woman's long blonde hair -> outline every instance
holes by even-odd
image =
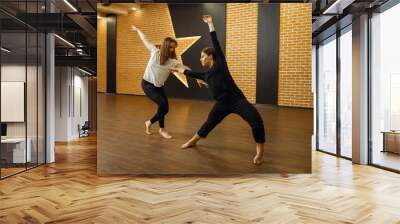
[[[170,37],[166,37],[163,42],[161,46],[160,47],[160,64],[163,65],[165,64],[167,60],[171,58],[172,59],[177,59],[176,53],[175,50],[172,52],[170,52],[170,48],[172,43],[174,43],[177,47],[177,41],[174,39]]]

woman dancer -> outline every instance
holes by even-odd
[[[214,47],[208,47],[202,50],[200,60],[202,65],[210,69],[206,72],[196,72],[188,70],[184,68],[174,68],[173,71],[182,73],[187,76],[203,80],[207,83],[213,94],[213,98],[217,101],[208,116],[207,120],[200,129],[189,141],[182,145],[182,148],[186,148],[194,146],[201,138],[205,138],[226,116],[232,113],[235,113],[241,116],[251,126],[254,139],[256,143],[256,154],[252,162],[257,165],[263,163],[263,159],[265,136],[263,121],[258,112],[253,105],[249,103],[242,92],[235,83],[228,69],[225,57],[219,44],[211,16],[205,15],[203,17],[203,21],[208,24],[212,41]]]
[[[176,55],[175,49],[177,46],[177,41],[170,37],[166,37],[160,47],[158,48],[146,38],[146,36],[136,27],[132,25],[132,30],[137,32],[145,46],[151,53],[151,55],[141,82],[142,89],[147,96],[158,105],[157,113],[150,119],[145,122],[145,133],[151,135],[151,127],[155,122],[159,122],[159,135],[170,140],[171,136],[165,129],[165,117],[169,110],[168,100],[163,87],[166,80],[171,72],[170,68],[176,67],[190,69],[187,67],[179,64]]]

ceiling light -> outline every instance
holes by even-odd
[[[340,1],[341,0],[337,0],[326,9],[324,11],[322,14],[326,14],[330,12],[331,10],[335,8]]]
[[[2,47],[1,46],[1,51],[3,51],[7,53],[10,53],[12,51],[6,48]]]
[[[73,11],[78,12],[78,11],[68,0],[64,0],[64,1]]]
[[[356,0],[337,0],[331,4],[327,9],[326,8],[322,14],[326,15],[327,14],[342,14],[344,9],[346,8],[354,2]]]
[[[136,7],[132,7],[133,12],[134,11],[138,9]]]
[[[56,34],[53,35],[65,43],[73,48],[75,48],[75,45],[74,45],[68,41]]]
[[[78,71],[79,70],[84,73],[91,76],[92,74],[93,76],[93,74],[89,72],[78,67]]]

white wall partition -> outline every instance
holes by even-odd
[[[56,67],[56,82],[55,105],[56,134],[55,137],[56,141],[68,141],[79,138],[78,125],[82,126],[88,119],[88,76],[81,72],[77,68],[69,67]]]

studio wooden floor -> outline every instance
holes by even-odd
[[[155,113],[156,105],[144,96],[120,95],[112,95],[98,94],[98,101],[98,174],[102,175],[127,174],[206,174],[273,173],[285,172],[292,173],[311,173],[311,139],[313,126],[312,122],[313,114],[311,109],[280,108],[261,106],[256,106],[263,118],[266,131],[265,162],[262,166],[255,166],[252,162],[255,152],[255,143],[252,137],[250,126],[237,115],[230,115],[218,126],[209,135],[205,140],[201,141],[197,147],[185,150],[179,147],[194,135],[205,121],[214,102],[210,101],[205,101],[169,99],[170,111],[166,119],[166,127],[173,136],[170,140],[163,139],[157,134],[158,124],[154,125],[153,130],[154,134],[149,136],[144,133],[144,121],[148,119]]]
[[[42,166],[18,175],[0,181],[0,224],[27,223],[155,223],[179,224],[196,223],[306,223],[360,223],[383,224],[400,223],[400,175],[368,166],[354,165],[349,161],[318,152],[312,152],[313,174],[258,174],[223,177],[135,177],[125,176],[101,177],[96,175],[96,140],[94,136],[66,144],[56,144],[56,163]]]

